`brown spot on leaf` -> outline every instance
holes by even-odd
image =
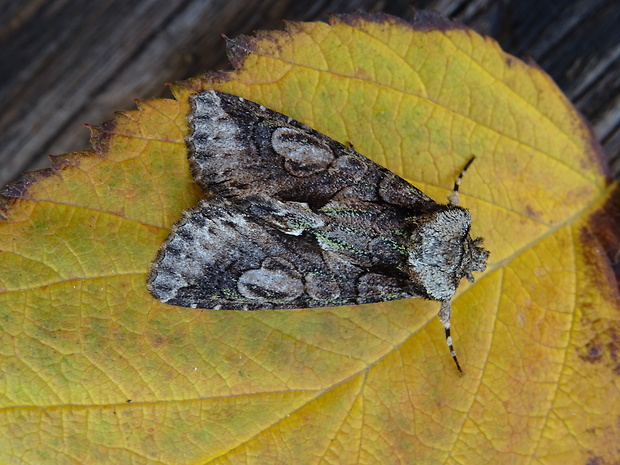
[[[108,146],[109,142],[112,137],[117,126],[116,120],[110,120],[98,125],[85,125],[90,129],[91,133],[90,142],[95,152],[99,154],[106,153],[108,152]]]
[[[535,209],[530,205],[526,205],[525,208],[526,215],[530,218],[540,221],[542,217],[543,218],[544,218],[544,214],[539,210]]]
[[[233,39],[226,37],[227,55],[234,69],[238,69],[242,66],[243,62],[250,53],[254,51],[257,39],[253,37],[245,36],[240,36]]]
[[[51,167],[46,169],[38,170],[24,173],[18,181],[7,185],[0,190],[0,218],[7,219],[6,213],[8,213],[14,203],[19,199],[26,198],[29,187],[35,183],[54,174],[57,171]]]
[[[620,301],[620,190],[617,186],[616,188],[606,203],[591,216],[589,224],[580,231],[580,239],[586,248],[594,251],[601,251],[607,259],[607,263],[608,267],[602,267],[599,262],[600,258],[598,254],[586,255],[586,259],[592,267],[601,271],[600,276],[606,279],[610,288],[615,289],[615,295],[610,297]]]
[[[592,286],[600,293],[604,293],[604,299],[610,302],[620,302],[620,190],[616,187],[605,204],[589,218],[589,223],[580,230],[579,235],[585,251],[584,256],[587,266],[591,270],[589,274]],[[581,306],[581,310],[584,315],[581,324],[586,327],[590,326],[595,335],[590,341],[578,350],[578,355],[583,361],[594,364],[602,364],[607,367],[615,374],[620,376],[620,324],[607,320],[598,320],[590,315],[596,315],[596,311],[584,302]]]
[[[48,157],[50,160],[52,165],[52,169],[57,171],[63,169],[68,166],[79,166],[79,158],[82,156],[87,156],[93,154],[90,152],[77,152],[72,154],[50,155]]]
[[[19,180],[4,187],[0,194],[2,197],[17,198],[22,198],[26,197],[27,191],[31,185],[45,178],[52,176],[57,171],[51,168],[39,170],[24,173]]]
[[[620,377],[620,333],[617,327],[612,327],[607,330],[599,333],[584,347],[580,349],[579,354],[580,359],[588,363],[596,364],[601,363],[609,367],[612,372]]]

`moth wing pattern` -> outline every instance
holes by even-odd
[[[368,303],[413,297],[421,297],[442,302],[439,313],[453,358],[460,370],[450,337],[451,300],[462,278],[473,281],[472,272],[485,270],[489,252],[481,247],[482,239],[470,237],[471,216],[468,210],[458,206],[458,186],[468,163],[457,180],[448,204],[439,204],[400,177],[344,145],[291,118],[239,97],[212,90],[190,96],[189,131],[186,141],[192,175],[201,188],[215,196],[185,211],[162,246],[147,278],[147,286],[152,295],[163,302],[184,307],[239,310],[253,310],[318,307]]]
[[[247,213],[229,201],[219,198],[202,201],[195,207],[186,211],[180,221],[176,223],[157,259],[157,273],[150,273],[149,288],[161,300],[169,304],[197,308],[248,310],[280,308],[304,308],[330,305],[334,306],[381,301],[390,295],[394,298],[416,297],[406,291],[407,279],[377,277],[333,254],[324,253],[312,243],[255,219],[253,213]],[[361,288],[365,296],[358,295]]]
[[[392,203],[411,209],[412,214],[436,203],[421,191],[393,173],[346,146],[289,117],[242,98],[216,91],[207,91],[190,96],[190,133],[186,139],[189,153],[188,157],[194,179],[206,190],[233,201],[260,195],[282,200],[307,202],[314,209],[334,199],[344,203],[355,203],[359,200]]]

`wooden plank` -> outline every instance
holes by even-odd
[[[21,172],[48,166],[47,155],[88,148],[88,130],[80,126],[86,122],[97,124],[113,117],[113,111],[134,108],[132,99],[170,96],[164,84],[210,70],[229,69],[221,33],[232,37],[259,29],[282,28],[282,20],[325,20],[330,12],[383,11],[405,17],[412,14],[410,6],[435,9],[499,40],[505,50],[517,56],[530,56],[555,79],[568,96],[592,123],[596,134],[604,145],[616,177],[620,176],[620,29],[620,3],[614,0],[595,0],[583,2],[577,0],[502,2],[492,0],[368,1],[356,1],[294,2],[271,0],[252,3],[252,8],[243,0],[222,2],[195,0],[172,2],[165,0],[140,0],[132,2],[117,0],[100,0],[85,2],[78,0],[26,0],[22,2],[10,2],[0,10],[0,97],[4,105],[0,117],[0,186],[18,178]]]

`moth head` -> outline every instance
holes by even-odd
[[[485,271],[489,252],[481,247],[482,242],[481,238],[472,239],[470,235],[471,216],[468,210],[454,205],[446,205],[433,212],[412,219],[413,229],[407,245],[408,251],[408,271],[412,280],[420,284],[430,299],[446,301],[452,298],[462,278],[473,281],[472,271]]]

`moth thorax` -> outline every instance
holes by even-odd
[[[408,250],[409,250],[408,263],[411,278],[423,286],[429,298],[443,301],[451,299],[457,288],[461,278],[471,276],[471,271],[480,271],[481,265],[477,244],[469,235],[471,220],[470,212],[462,207],[448,205],[439,210],[413,219],[414,229],[409,239]],[[486,256],[482,262],[485,267]]]

